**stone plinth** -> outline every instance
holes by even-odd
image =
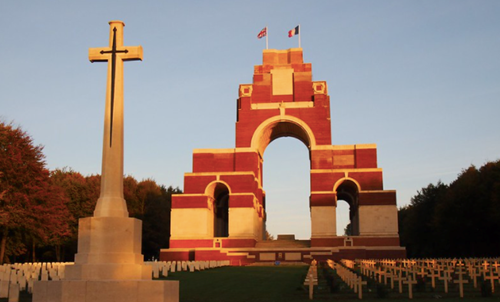
[[[152,281],[152,267],[144,264],[141,246],[142,222],[134,218],[126,217],[90,217],[79,220],[78,252],[75,256],[75,264],[66,266],[64,280],[56,281],[39,281],[34,283],[34,289],[33,302],[139,302],[143,301],[174,302],[179,302],[179,281]]]
[[[151,267],[144,265],[141,250],[141,242],[142,222],[136,219],[127,217],[90,217],[79,220],[78,252],[75,256],[75,264],[66,268],[65,278],[67,280],[151,280]]]

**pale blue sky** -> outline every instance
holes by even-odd
[[[0,5],[0,118],[20,124],[44,149],[49,169],[69,167],[84,174],[100,173],[106,73],[106,64],[88,62],[88,48],[108,45],[109,20],[125,21],[124,37],[125,45],[143,45],[145,61],[125,63],[125,172],[139,179],[152,177],[160,184],[183,187],[183,174],[192,169],[192,148],[234,148],[236,102],[239,84],[252,82],[253,66],[261,64],[265,40],[255,38],[262,27],[269,26],[269,48],[286,49],[298,46],[297,37],[287,38],[287,31],[300,24],[304,60],[313,65],[313,80],[327,80],[331,102],[332,140],[335,145],[374,143],[378,144],[378,164],[384,171],[384,188],[397,190],[398,206],[406,205],[419,189],[439,180],[449,184],[462,170],[472,164],[479,166],[500,157],[500,1],[469,0],[365,1],[110,1],[25,1],[1,0]],[[271,143],[264,156],[264,188],[267,192],[269,231],[274,234],[292,233],[301,238],[310,237],[308,155],[307,148],[296,139],[282,138]],[[338,219],[346,221],[345,207]]]

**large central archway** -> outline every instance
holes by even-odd
[[[310,239],[311,235],[311,226],[309,206],[310,178],[310,151],[311,145],[315,145],[315,140],[314,135],[308,125],[298,118],[291,116],[282,116],[271,118],[263,122],[256,130],[252,138],[252,148],[258,150],[261,155],[263,160],[261,185],[265,191],[266,203],[264,209],[264,228],[273,235],[294,233],[298,238],[306,239]],[[270,162],[265,160],[268,156],[270,145],[274,145],[282,143],[287,138],[292,138],[295,143],[299,140],[307,149],[306,159],[308,163],[306,171],[293,170],[300,173],[300,181],[294,184],[290,181],[284,181],[285,173],[278,171],[273,176],[268,177],[269,164],[282,160],[279,155],[288,154],[283,151],[276,154],[276,158]],[[286,189],[282,188],[279,193],[273,195],[274,192],[268,189],[274,185],[277,186],[285,182],[287,183]],[[294,168],[299,168],[298,162],[290,163]],[[306,186],[306,190],[299,190],[299,188]],[[276,224],[277,221],[281,221],[282,226]],[[296,144],[294,150],[301,147]],[[301,225],[302,229],[297,228],[297,224]],[[276,203],[281,199],[281,203]],[[279,142],[273,142],[280,139]],[[288,200],[285,205],[285,200]],[[296,192],[299,194],[292,194]]]
[[[310,190],[310,168],[309,151],[300,140],[290,137],[283,137],[273,141],[267,147],[264,153],[263,162],[263,188],[265,191],[266,200],[265,207],[265,226],[267,231],[277,239],[277,235],[288,234],[294,234],[296,238],[309,240],[311,236],[311,224],[309,204]]]
[[[257,150],[262,155],[269,144],[276,139],[283,137],[292,137],[297,139],[303,143],[310,151],[311,147],[316,145],[316,141],[313,133],[309,126],[301,120],[292,116],[276,116],[261,123],[252,136],[251,144],[251,148]]]

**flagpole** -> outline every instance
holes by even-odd
[[[266,51],[268,48],[268,36],[269,34],[268,27],[266,24]]]
[[[298,40],[299,44],[299,48],[301,48],[301,30],[302,32],[301,27],[299,23],[298,27],[299,29]]]

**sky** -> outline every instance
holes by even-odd
[[[235,111],[239,84],[252,84],[253,66],[261,65],[265,39],[256,39],[262,27],[268,26],[269,49],[286,49],[298,47],[298,37],[288,38],[287,31],[300,24],[301,40],[305,62],[312,64],[313,80],[327,82],[331,107],[332,145],[376,144],[378,148],[378,165],[384,172],[384,190],[397,190],[398,208],[407,205],[419,190],[431,183],[450,183],[467,167],[500,159],[500,0],[467,0],[373,1],[369,0],[261,1],[129,1],[65,1],[61,0],[31,1],[1,0],[0,5],[0,119],[20,126],[32,136],[36,144],[43,145],[48,169],[68,167],[85,175],[100,174],[106,77],[106,63],[89,63],[88,48],[108,46],[109,20],[120,20],[125,23],[124,42],[126,46],[143,45],[144,61],[125,62],[125,173],[139,179],[153,178],[159,184],[183,188],[183,174],[192,171],[192,149],[233,148],[235,143]],[[309,158],[307,146],[292,138],[280,138],[269,145],[264,154],[264,189],[267,193],[268,229],[271,234],[295,234],[297,238],[310,238],[309,186]],[[342,231],[348,219],[347,204],[340,201],[336,226]]]

